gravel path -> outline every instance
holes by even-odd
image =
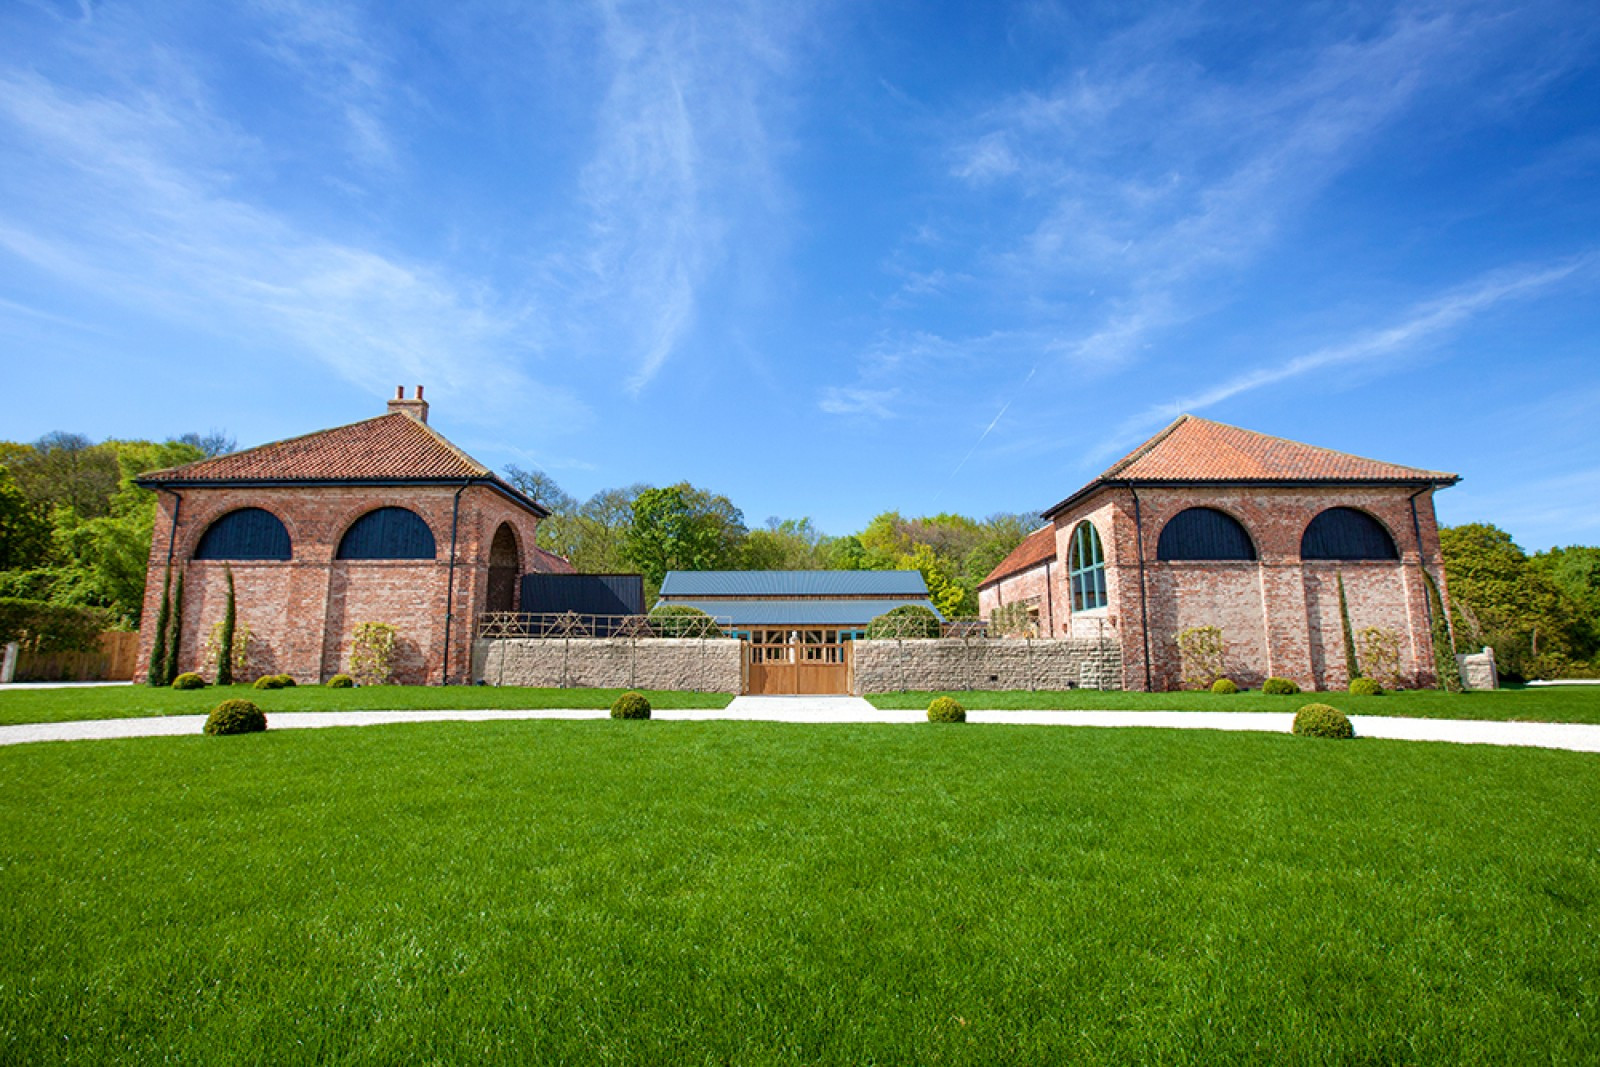
[[[1600,753],[1600,725],[1452,720],[1351,716],[1358,736],[1405,740],[1540,747]],[[1137,711],[1013,711],[971,710],[968,722],[989,724],[1196,729],[1289,733],[1293,713]],[[858,697],[739,697],[725,709],[657,710],[653,715],[660,720],[693,721],[731,720],[806,723],[924,723],[925,713],[919,710],[880,710]],[[539,710],[448,710],[297,712],[269,713],[269,724],[273,730],[375,725],[413,722],[607,718],[604,709],[543,709]],[[103,739],[200,734],[205,716],[188,715],[0,726],[0,745],[45,741]]]

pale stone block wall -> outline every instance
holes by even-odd
[[[473,648],[473,679],[491,684],[561,688],[583,687],[648,689],[738,693],[742,688],[742,646],[734,639],[654,638],[496,638],[475,640]]]
[[[1456,658],[1463,687],[1469,690],[1493,690],[1498,688],[1498,677],[1496,661],[1492,648],[1485,646],[1480,653],[1458,654]]]
[[[854,693],[860,694],[906,690],[921,691],[960,690],[1059,690],[1071,688],[1123,689],[1121,646],[1112,639],[969,639],[947,638],[920,640],[860,640],[853,643]]]

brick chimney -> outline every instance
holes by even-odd
[[[389,413],[401,412],[425,424],[427,423],[429,405],[423,398],[423,386],[416,386],[416,395],[414,399],[406,399],[404,386],[398,386],[395,398],[389,400],[387,405]]]

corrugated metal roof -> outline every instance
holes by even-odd
[[[772,596],[784,597],[841,596],[927,597],[928,591],[921,573],[915,570],[893,571],[671,571],[665,576],[661,589],[662,597],[749,597]]]
[[[906,605],[933,608],[927,599],[867,600],[806,599],[746,600],[675,600],[670,603],[693,607],[738,627],[763,626],[793,626],[864,627],[871,619],[892,609]]]

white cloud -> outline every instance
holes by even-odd
[[[821,411],[830,414],[848,416],[862,416],[886,420],[897,416],[892,406],[900,396],[900,389],[868,389],[834,386],[824,389],[819,404]]]

